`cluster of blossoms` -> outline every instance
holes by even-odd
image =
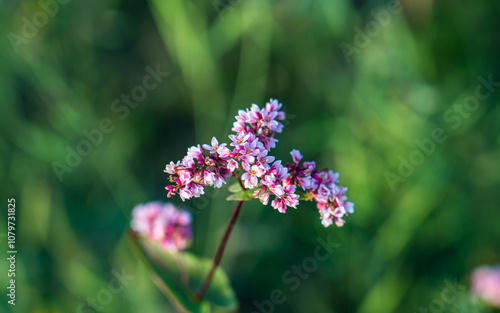
[[[500,265],[490,267],[486,266],[482,266],[475,269],[472,274],[472,281],[471,292],[478,297],[482,299],[494,307],[500,308]]]
[[[225,182],[228,177],[235,176],[245,189],[253,190],[253,197],[258,199],[265,205],[269,204],[270,196],[275,197],[271,202],[271,206],[284,214],[288,207],[295,208],[299,203],[298,187],[302,188],[308,199],[315,199],[321,215],[322,223],[326,228],[335,222],[337,226],[342,226],[344,222],[342,217],[348,213],[353,213],[353,204],[347,201],[345,194],[347,189],[338,186],[338,175],[330,170],[315,170],[315,162],[304,162],[301,168],[298,164],[302,158],[299,151],[294,149],[291,153],[294,162],[283,165],[280,160],[275,160],[274,156],[269,155],[270,150],[276,147],[277,140],[274,135],[282,132],[283,124],[279,121],[285,119],[285,113],[280,110],[283,105],[276,100],[271,99],[262,109],[254,103],[250,109],[239,110],[232,129],[235,133],[228,136],[231,141],[229,149],[226,143],[220,144],[214,136],[210,145],[206,144],[191,147],[184,158],[176,163],[172,162],[166,165],[165,172],[170,174],[170,181],[175,184],[166,187],[169,197],[178,194],[183,201],[204,194],[204,186],[213,186],[219,189]]]
[[[176,209],[178,208],[171,203],[153,202],[137,205],[133,210],[132,215],[131,228],[140,235],[160,244],[162,248],[168,251],[178,251],[186,249],[192,243],[191,219],[191,215],[188,211]]]
[[[299,163],[303,157],[299,150],[292,150],[291,154],[293,160],[292,164],[288,163],[284,166],[288,169],[290,176],[285,180],[285,185],[295,185],[299,186],[313,199],[317,202],[317,207],[321,216],[322,224],[326,227],[331,226],[335,220],[336,225],[340,227],[344,224],[343,216],[354,212],[354,203],[346,201],[345,193],[348,189],[337,185],[339,174],[327,169],[317,171],[315,162],[303,162],[303,166],[299,167]]]

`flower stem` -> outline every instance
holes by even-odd
[[[195,296],[198,301],[201,301],[204,297],[208,289],[214,274],[221,260],[228,240],[234,225],[238,217],[243,201],[239,201],[237,204],[223,237],[220,243],[210,271]]]
[[[237,178],[237,180],[239,184],[243,191],[244,190],[246,189],[243,184],[241,180],[242,179]]]
[[[234,172],[233,175],[236,179],[238,183],[242,189],[242,190],[246,190],[246,189],[243,184],[239,175],[239,170],[238,170]]]

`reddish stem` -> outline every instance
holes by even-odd
[[[227,227],[223,237],[220,243],[210,271],[195,296],[198,301],[201,301],[204,297],[209,287],[215,271],[219,265],[221,260],[228,240],[234,225],[238,217],[243,201],[239,201],[237,204],[230,221]]]
[[[243,191],[244,190],[246,189],[243,184],[240,178],[238,177],[237,176],[237,180],[239,184]]]

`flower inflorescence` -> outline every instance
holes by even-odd
[[[145,204],[139,204],[133,209],[132,214],[131,228],[140,235],[152,241],[160,244],[162,248],[168,251],[178,251],[186,249],[192,243],[191,215],[188,211],[180,210],[171,203],[154,202],[150,202]]]
[[[278,140],[274,137],[276,133],[281,133],[284,126],[280,121],[285,120],[285,111],[280,111],[282,104],[272,99],[262,108],[255,104],[245,110],[239,110],[232,129],[235,133],[228,136],[231,141],[228,148],[226,143],[219,144],[218,140],[213,136],[210,144],[199,145],[190,147],[186,156],[176,163],[172,162],[166,165],[165,172],[170,174],[170,181],[175,184],[167,186],[168,197],[178,194],[183,201],[203,195],[205,186],[222,187],[228,177],[235,176],[244,188],[253,191],[252,196],[267,205],[272,195],[271,206],[284,214],[289,207],[296,208],[301,198],[297,186],[302,189],[303,200],[315,200],[321,216],[322,224],[326,227],[332,225],[334,221],[338,227],[344,224],[343,216],[353,212],[353,203],[347,201],[345,194],[347,189],[337,185],[339,175],[328,169],[317,170],[314,162],[305,162],[299,167],[302,156],[298,150],[292,150],[291,154],[293,162],[282,165],[281,161],[268,153],[275,147]]]

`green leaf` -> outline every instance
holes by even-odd
[[[139,237],[135,232],[130,231],[129,236],[131,244],[138,256],[146,265],[153,280],[160,290],[165,294],[177,311],[184,313],[210,313],[210,304],[226,309],[228,311],[233,311],[237,309],[238,303],[230,284],[226,274],[220,267],[216,270],[209,288],[203,300],[198,302],[195,298],[195,293],[200,287],[212,265],[212,260],[199,258],[188,252],[168,252],[163,250],[159,245],[144,238]]]
[[[235,184],[230,185],[228,189],[229,191],[234,193],[242,191],[242,188],[240,184],[239,183],[235,183]]]
[[[230,196],[226,198],[226,200],[231,201],[245,201],[252,200],[254,199],[253,194],[255,190],[256,189],[249,189],[245,190],[242,190],[242,191],[231,194]]]
[[[299,200],[311,200],[313,199],[313,195],[312,194],[299,191],[294,192],[299,195]]]

